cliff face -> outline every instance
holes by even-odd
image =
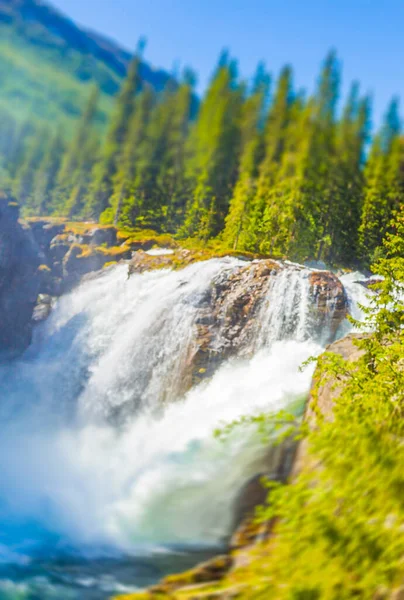
[[[40,288],[40,279],[38,268],[41,262],[41,253],[29,229],[18,223],[18,206],[4,196],[0,198],[0,360],[10,358],[19,354],[26,349],[32,338],[32,316]]]

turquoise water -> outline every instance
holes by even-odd
[[[166,551],[141,558],[127,557],[88,559],[70,556],[54,558],[48,557],[32,559],[27,563],[0,565],[0,600],[106,600],[115,594],[132,592],[155,583],[167,574],[187,569],[212,556],[213,550],[175,551]]]

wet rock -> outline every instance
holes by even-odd
[[[320,387],[316,403],[311,397],[307,404],[304,419],[313,429],[316,425],[317,416],[320,412],[327,420],[332,420],[334,402],[340,393],[343,380],[339,386],[335,386],[335,382],[332,378],[324,381]],[[326,352],[332,352],[341,356],[346,360],[350,362],[356,362],[363,355],[364,351],[356,345],[356,341],[366,338],[366,334],[356,334],[352,333],[328,346]],[[313,459],[309,456],[306,439],[299,444],[292,470],[293,477],[302,471],[304,467],[310,466],[315,469],[318,465],[312,462]]]
[[[37,303],[34,309],[32,318],[35,323],[40,323],[48,318],[52,310],[53,299],[50,295],[44,294],[40,294],[38,297]]]
[[[346,293],[342,283],[333,273],[326,271],[313,271],[309,277],[311,289],[312,302],[313,308],[316,314],[315,317],[317,321],[316,327],[319,329],[328,330],[328,342],[332,341],[340,324],[348,313],[348,301]]]
[[[30,221],[30,227],[35,240],[46,256],[49,247],[53,239],[64,231],[65,227],[65,223],[53,223],[46,220],[37,219],[33,221]]]
[[[267,314],[271,310],[270,288],[282,274],[300,272],[303,268],[266,259],[252,261],[246,265],[223,271],[214,281],[201,308],[195,324],[196,328],[195,342],[190,351],[188,362],[192,371],[192,382],[196,383],[212,374],[222,362],[230,357],[248,357],[256,348],[256,342],[265,319],[261,313],[263,309]],[[307,313],[306,336],[317,337],[323,341],[331,341],[348,312],[348,301],[343,285],[335,275],[326,271],[308,272],[309,296],[309,305]],[[281,322],[282,337],[292,336],[297,326],[293,316]],[[286,288],[282,293],[287,293],[289,282],[285,280]],[[282,320],[279,314],[276,319]],[[300,300],[297,294],[296,302]]]
[[[11,358],[20,354],[28,347],[32,336],[32,316],[40,288],[40,276],[38,272],[38,268],[44,258],[41,251],[36,243],[31,230],[18,222],[19,213],[18,207],[11,197],[3,193],[0,197],[0,359]]]
[[[92,229],[89,234],[85,237],[84,242],[89,244],[92,246],[100,246],[104,245],[109,246],[115,246],[117,243],[117,229],[113,226],[108,227],[100,227]]]
[[[377,285],[379,285],[382,281],[382,279],[374,278],[370,278],[366,280],[356,281],[355,283],[359,284],[366,288],[367,289],[375,291],[377,290]],[[372,287],[376,285],[376,290]]]
[[[98,271],[104,267],[108,263],[129,259],[131,255],[130,249],[123,247],[114,247],[110,248],[94,247],[82,245],[73,245],[63,259],[63,282],[62,287],[63,291],[67,291],[80,281],[83,276],[92,272]]]
[[[231,550],[244,548],[268,536],[272,530],[273,523],[258,523],[255,519],[256,508],[270,501],[270,491],[268,487],[268,482],[285,483],[290,475],[294,461],[298,444],[292,437],[284,439],[282,443],[269,446],[265,459],[265,466],[267,470],[259,473],[250,478],[240,490],[232,509],[233,513],[232,535],[229,546]]]
[[[196,584],[200,584],[208,582],[217,582],[224,578],[233,565],[233,560],[232,555],[228,555],[217,556],[210,560],[200,564],[195,568],[178,575],[172,575],[164,578],[160,584],[150,587],[148,591],[152,596],[160,594],[166,595],[175,592],[176,590],[183,589]]]

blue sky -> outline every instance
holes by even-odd
[[[144,35],[148,40],[145,58],[156,66],[171,69],[175,62],[193,67],[198,72],[200,92],[205,88],[221,48],[228,47],[239,60],[240,72],[245,78],[252,74],[258,61],[264,59],[269,70],[276,74],[284,63],[289,63],[294,67],[296,85],[311,90],[315,84],[321,61],[331,47],[336,48],[343,65],[344,91],[352,79],[359,79],[363,90],[374,94],[374,122],[378,124],[392,95],[397,94],[404,97],[404,0],[52,0],[54,4],[79,23],[107,35],[129,49],[133,49],[139,36]]]

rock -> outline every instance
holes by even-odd
[[[178,575],[170,575],[163,579],[161,583],[151,587],[148,590],[150,594],[160,594],[165,595],[170,594],[178,590],[197,584],[220,581],[226,575],[233,565],[233,559],[231,555],[227,554],[221,556],[217,556],[206,562],[199,564],[195,568]]]
[[[115,246],[117,242],[117,229],[113,226],[106,227],[99,227],[91,230],[84,240],[84,242],[89,244],[92,246],[101,246],[105,244],[107,246]]]
[[[394,591],[391,596],[390,600],[404,600],[404,586],[402,586]]]
[[[211,376],[224,360],[234,356],[245,357],[253,352],[258,329],[263,321],[259,315],[267,297],[271,281],[286,269],[296,270],[295,266],[282,264],[270,259],[256,260],[232,270],[224,271],[214,280],[201,308],[196,323],[197,330],[194,344],[187,359],[191,370],[190,380],[194,383]],[[333,339],[339,326],[348,313],[348,300],[343,285],[335,275],[326,271],[311,272],[309,276],[310,292],[310,336],[326,337],[327,341]]]
[[[49,316],[52,310],[53,298],[49,295],[45,294],[41,294],[38,296],[38,300],[33,312],[33,318],[34,323],[38,323],[46,320]]]
[[[51,242],[55,237],[63,232],[65,228],[65,223],[54,223],[47,220],[37,219],[30,221],[30,227],[35,240],[38,246],[41,248],[45,255],[46,255]]]
[[[271,533],[273,523],[258,523],[254,520],[256,508],[270,501],[270,491],[265,482],[285,483],[292,469],[298,444],[293,438],[286,438],[282,443],[273,445],[268,448],[265,460],[266,471],[257,474],[250,478],[240,491],[233,506],[233,515],[232,534],[229,546],[231,550],[244,548],[267,536]]]
[[[310,397],[306,407],[304,419],[313,429],[316,425],[316,422],[318,411],[328,420],[332,420],[334,402],[341,390],[341,386],[335,386],[335,381],[328,378],[320,387],[315,405],[314,404],[314,399]],[[367,334],[356,334],[352,333],[342,339],[335,342],[327,347],[326,351],[338,354],[346,360],[350,362],[355,362],[363,355],[364,351],[357,346],[354,342],[365,338]],[[292,470],[292,475],[295,476],[306,466],[310,465],[314,468],[317,466],[312,460],[308,453],[307,441],[303,440],[299,445],[296,455]]]
[[[108,263],[120,260],[128,260],[131,256],[131,250],[125,247],[114,247],[110,248],[94,247],[74,244],[69,250],[63,260],[63,283],[62,287],[63,291],[67,291],[80,281],[83,276],[89,273],[97,271],[101,269]]]
[[[346,293],[342,283],[334,274],[328,271],[313,271],[309,277],[313,304],[312,304],[316,314],[317,323],[316,327],[323,330],[327,329],[329,333],[327,341],[332,341],[340,324],[347,315],[348,311],[348,301]]]
[[[354,282],[361,285],[367,289],[371,290],[376,291],[372,286],[380,284],[383,280],[382,279],[374,278],[368,278],[370,279],[359,281]]]
[[[153,247],[154,243],[149,248],[143,245],[143,247],[135,252],[129,264],[128,273],[129,276],[135,273],[142,273],[151,270],[169,268],[183,268],[196,261],[203,260],[203,255],[198,251],[193,251],[186,249],[177,249],[172,254],[162,255],[150,255],[146,253],[147,250]]]
[[[41,279],[37,269],[43,260],[43,255],[34,238],[31,230],[18,222],[19,213],[18,208],[12,198],[3,193],[0,197],[0,359],[7,359],[21,354],[28,346],[32,336],[32,316],[39,292]]]
[[[100,227],[92,223],[76,223],[56,222],[43,219],[32,219],[30,224],[34,237],[44,253],[44,263],[42,277],[41,291],[53,295],[59,295],[78,283],[83,275],[101,269],[108,262],[124,259],[130,259],[131,251],[129,247],[117,247],[117,229],[113,226]],[[45,266],[50,271],[45,273]]]

